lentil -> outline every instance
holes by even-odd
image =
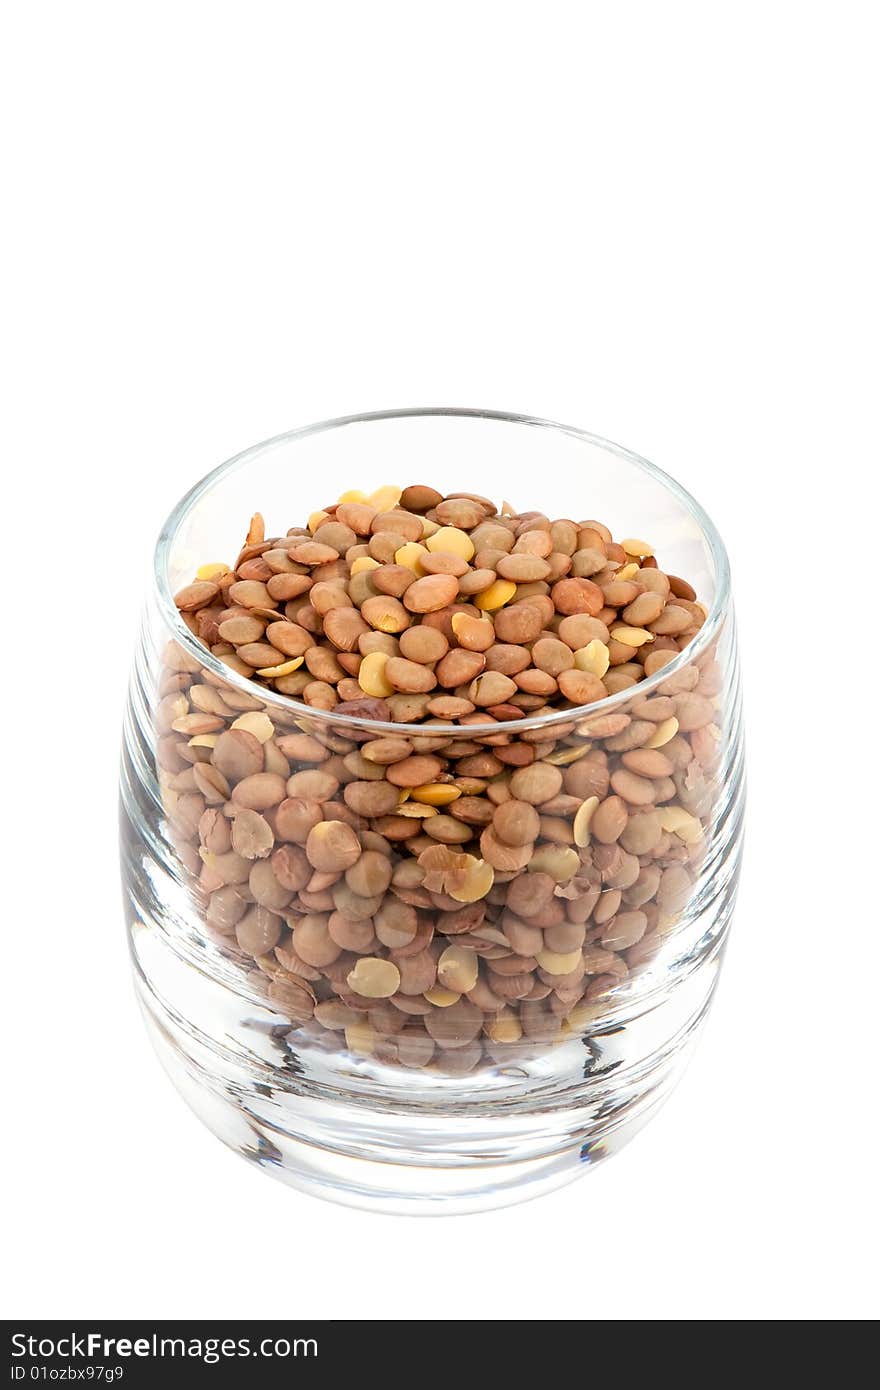
[[[398,968],[393,962],[377,957],[362,957],[357,962],[354,968],[346,977],[350,988],[365,998],[376,999],[389,998],[395,994],[401,983],[401,976]]]
[[[454,601],[459,590],[456,576],[440,573],[426,575],[418,579],[406,589],[403,599],[406,609],[417,614],[439,611]]]
[[[530,845],[538,838],[540,827],[540,819],[533,805],[526,801],[512,798],[498,805],[494,813],[492,823],[496,836],[509,845],[515,846]]]
[[[233,818],[231,832],[231,844],[236,853],[249,860],[262,859],[269,855],[274,844],[274,835],[270,824],[256,811],[242,808]]]
[[[461,995],[469,992],[477,983],[479,968],[479,960],[474,951],[461,946],[452,945],[442,952],[437,963],[437,977],[442,986]]]
[[[575,816],[573,826],[573,833],[575,844],[582,848],[588,846],[590,839],[590,827],[593,816],[599,804],[599,797],[591,796],[582,802]]]
[[[426,539],[426,547],[429,551],[449,553],[469,562],[475,554],[474,544],[467,532],[453,526],[442,526]]]
[[[265,744],[274,735],[274,727],[268,716],[264,712],[252,711],[238,716],[230,725],[230,730],[242,730],[256,738],[261,744]]]
[[[654,732],[645,742],[644,747],[648,749],[659,749],[671,741],[678,732],[679,726],[677,718],[672,716],[659,722]]]
[[[475,606],[482,611],[494,611],[504,606],[517,593],[517,586],[514,582],[504,579],[499,579],[477,594],[474,600]]]
[[[394,688],[385,673],[385,667],[389,659],[388,655],[384,652],[374,651],[365,656],[361,662],[358,673],[358,681],[361,688],[367,695],[380,698],[389,696],[393,693]]]
[[[278,774],[265,772],[260,772],[244,778],[236,785],[232,792],[232,801],[245,808],[256,811],[266,810],[278,804],[285,798],[286,790],[285,779]]]
[[[606,675],[610,662],[610,654],[608,646],[602,641],[597,638],[593,638],[584,647],[574,650],[573,665],[579,670],[593,675],[601,680]]]
[[[428,667],[401,657],[388,657],[385,662],[382,674],[393,690],[409,693],[425,693],[435,688],[437,679],[433,671]]]
[[[306,842],[306,854],[310,863],[315,869],[332,872],[339,872],[350,868],[357,860],[361,852],[361,847],[357,836],[351,827],[339,820],[326,820],[318,823],[310,830]]]

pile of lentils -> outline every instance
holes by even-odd
[[[173,640],[167,647],[157,717],[157,770],[172,839],[192,879],[208,933],[256,964],[271,1002],[303,1031],[382,1061],[458,1073],[569,1037],[602,1016],[620,983],[651,960],[686,908],[704,851],[720,749],[718,664],[711,648],[641,696],[638,684],[673,660],[701,628],[707,614],[687,581],[661,571],[647,540],[614,538],[599,520],[559,520],[419,485],[350,493],[283,535],[268,537],[257,513],[234,567],[208,562],[175,598],[184,623],[224,666],[253,681],[253,694],[230,685]],[[510,722],[570,710],[572,717],[546,727],[517,729]],[[592,716],[588,706],[631,688],[632,697]],[[352,716],[358,726],[308,716],[311,708]],[[259,700],[260,684],[291,698],[280,705]],[[369,728],[373,721],[421,727],[398,734]]]

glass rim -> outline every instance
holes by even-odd
[[[472,739],[481,736],[522,733],[609,715],[636,697],[644,698],[708,648],[723,624],[730,597],[730,568],[726,549],[717,529],[703,507],[677,480],[641,456],[601,436],[551,420],[522,414],[469,407],[405,407],[336,417],[280,433],[243,450],[208,472],[181,497],[161,527],[154,553],[154,579],[158,606],[175,641],[208,671],[234,689],[284,713],[287,720],[296,715],[326,725],[328,730],[353,730],[418,737]],[[351,425],[419,417],[437,417],[483,419],[556,431],[600,448],[637,467],[672,494],[696,522],[709,549],[715,572],[716,590],[705,621],[697,634],[676,657],[647,678],[593,703],[507,721],[464,725],[441,722],[399,723],[315,708],[239,674],[223,663],[186,627],[168,583],[168,561],[171,548],[190,511],[218,482],[268,448]]]

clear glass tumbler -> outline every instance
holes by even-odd
[[[391,1212],[459,1213],[521,1201],[564,1183],[624,1145],[669,1093],[692,1050],[714,993],[736,889],[744,792],[738,667],[726,552],[711,520],[676,481],[627,451],[585,432],[526,417],[470,410],[424,409],[356,416],[300,429],[258,445],[217,468],[183,497],[163,528],[134,664],[124,730],[121,801],[124,894],[137,994],[158,1056],[185,1100],[223,1142],[295,1187],[344,1203]],[[246,519],[258,508],[278,536],[350,488],[373,489],[394,480],[514,499],[551,517],[599,517],[618,535],[648,537],[664,571],[686,577],[704,606],[705,620],[653,675],[594,704],[488,725],[382,723],[305,705],[242,674],[198,639],[173,599],[205,562],[235,560]],[[468,799],[428,837],[421,811],[398,812],[399,789],[358,752],[364,741],[401,736]],[[491,883],[461,875],[462,853],[483,864],[478,846],[492,812],[485,795],[494,782],[517,776],[540,813],[541,834],[533,846],[498,851]],[[230,839],[229,800],[241,779],[259,772],[287,795],[271,812],[275,839],[271,857],[244,858]],[[315,872],[301,850],[316,815],[352,826],[366,855],[354,876]],[[647,750],[655,781],[649,805],[630,805],[613,790],[623,770],[643,764]]]

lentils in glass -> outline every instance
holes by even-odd
[[[715,708],[720,678],[712,647],[640,696],[637,687],[679,655],[708,616],[687,580],[662,572],[647,539],[615,539],[601,521],[558,519],[418,485],[350,493],[284,535],[267,537],[261,515],[255,515],[235,565],[207,562],[175,599],[184,624],[223,666],[252,682],[250,694],[228,683],[176,642],[167,647],[156,723],[158,776],[174,843],[204,912],[205,931],[257,967],[272,1006],[303,1030],[387,1062],[459,1073],[580,1032],[609,1008],[612,990],[653,957],[689,900],[711,808],[711,780],[720,750]],[[632,689],[625,706],[590,715],[590,705]],[[521,729],[512,723],[570,710],[572,719]],[[358,727],[311,716],[315,709],[350,716]],[[261,702],[259,686],[269,687],[289,700]],[[369,732],[373,721],[413,728]]]

